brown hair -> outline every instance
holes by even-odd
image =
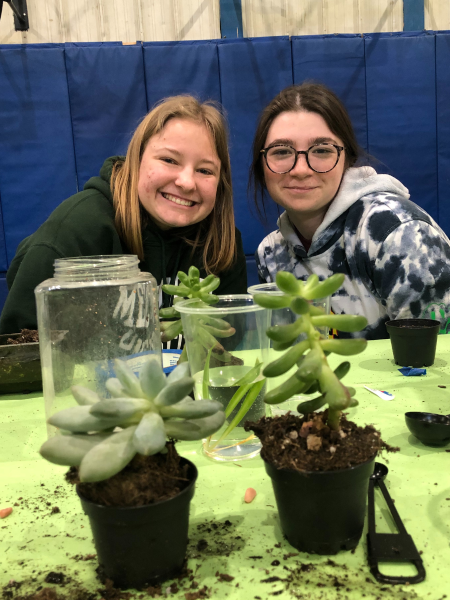
[[[264,196],[265,186],[263,165],[261,151],[264,147],[270,127],[277,116],[284,112],[292,112],[305,111],[319,114],[324,120],[331,132],[343,141],[345,149],[345,169],[353,166],[361,155],[350,118],[341,100],[329,89],[325,85],[309,82],[305,82],[299,85],[294,85],[284,89],[275,97],[263,111],[260,117],[254,138],[252,163],[250,168],[249,189],[253,190],[256,207],[260,216],[265,215]]]
[[[218,106],[213,102],[201,103],[192,96],[174,96],[163,100],[144,118],[136,130],[129,144],[125,160],[116,162],[113,168],[111,179],[111,187],[113,195],[115,212],[115,224],[119,234],[131,252],[137,254],[142,261],[144,255],[142,239],[142,221],[144,214],[138,195],[139,170],[143,154],[149,139],[160,132],[171,118],[189,119],[204,124],[211,135],[221,165],[215,205],[210,215],[198,224],[195,239],[181,238],[193,247],[193,252],[199,247],[203,247],[203,264],[206,271],[218,273],[229,268],[233,264],[236,254],[236,246],[230,163],[228,148],[228,138],[225,120]]]

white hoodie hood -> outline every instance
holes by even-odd
[[[384,174],[377,174],[372,167],[365,166],[349,168],[345,173],[338,191],[327,212],[322,223],[315,232],[312,241],[313,243],[320,238],[322,233],[342,214],[359,199],[372,193],[385,192],[393,193],[405,199],[410,199],[409,190],[399,181],[390,175]],[[290,238],[293,243],[298,239],[286,212],[284,212],[279,218],[277,223],[285,238]],[[291,239],[292,234],[296,237]]]

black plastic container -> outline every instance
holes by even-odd
[[[341,550],[352,550],[357,546],[362,534],[365,518],[369,480],[374,468],[375,457],[360,465],[343,470],[319,472],[302,472],[278,469],[269,463],[265,462],[266,471],[271,478],[283,533],[290,544],[300,551],[325,555],[335,554]]]
[[[184,564],[188,539],[189,509],[190,502],[194,495],[195,487],[198,471],[194,464],[186,459],[182,458],[181,465],[189,464],[187,476],[189,480],[188,485],[174,498],[149,505],[138,507],[115,507],[99,505],[87,500],[78,492],[83,509],[89,518],[102,577],[113,580],[115,586],[123,589],[134,588],[140,589],[146,584],[154,585],[176,576]]]
[[[34,342],[22,344],[7,344],[7,338],[17,339],[22,333],[16,333],[14,334],[6,334],[0,335],[0,394],[25,393],[42,390],[42,382],[41,365],[39,347],[39,342]]]
[[[386,322],[386,328],[391,340],[391,344],[395,363],[401,366],[406,366],[418,368],[431,366],[434,362],[435,358],[437,339],[440,327],[440,322],[432,319],[400,319]]]

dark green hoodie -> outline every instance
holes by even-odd
[[[98,177],[91,178],[86,184],[83,191],[76,194],[61,203],[35,233],[21,242],[7,274],[9,293],[0,320],[0,333],[15,333],[24,328],[37,329],[34,288],[43,281],[53,277],[55,259],[82,256],[131,254],[115,229],[113,202],[110,187],[110,180],[113,163],[123,157],[111,157],[105,161]],[[179,237],[188,232],[188,228],[176,228],[162,231],[149,219],[143,230],[144,259],[140,264],[140,270],[152,273],[159,285],[164,279],[174,281],[176,274],[179,270],[187,271],[192,264],[201,270],[201,277],[206,277],[202,262],[201,251],[192,255],[192,248]],[[221,283],[215,294],[247,293],[246,263],[240,233],[236,228],[237,252],[237,261],[229,271],[215,274],[221,278]]]

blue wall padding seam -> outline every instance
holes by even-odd
[[[243,233],[244,250],[247,255],[253,253],[264,236],[275,228],[277,213],[276,207],[272,201],[268,201],[269,213],[269,225],[265,228],[251,212],[247,196],[248,171],[251,161],[251,152],[252,142],[259,114],[269,101],[286,86],[292,85],[291,49],[289,37],[276,37],[233,40],[222,40],[219,44],[219,60],[220,66],[222,102],[226,110],[230,126],[230,145],[236,225]]]
[[[41,47],[33,45],[3,47],[0,53],[0,161],[1,198],[8,263],[12,260],[19,242],[37,228],[60,202],[76,191],[76,177],[66,73],[64,59],[64,46],[54,44]]]
[[[366,52],[367,105],[369,138],[369,152],[389,167],[387,171],[399,179],[411,191],[411,199],[427,211],[433,218],[437,219],[438,205],[436,164],[437,143],[436,130],[435,40],[435,35],[404,36],[392,36],[388,34],[373,34],[365,36]]]
[[[367,149],[367,129],[365,69],[364,52],[364,40],[360,35],[346,34],[341,35],[292,37],[292,46],[294,83],[298,84],[306,80],[311,80],[325,84],[329,87],[341,98],[348,110],[358,137],[358,142],[362,148]]]
[[[147,110],[142,44],[128,46],[103,44],[95,45],[68,44],[65,50],[78,180],[80,191],[89,178],[99,172],[104,160],[107,156],[125,153],[132,134]]]
[[[212,41],[198,42],[156,42],[143,44],[144,56],[144,63],[149,109],[153,107],[155,103],[168,96],[183,94],[192,94],[202,100],[212,99],[220,102],[220,89],[219,68],[217,52],[217,42]]]

